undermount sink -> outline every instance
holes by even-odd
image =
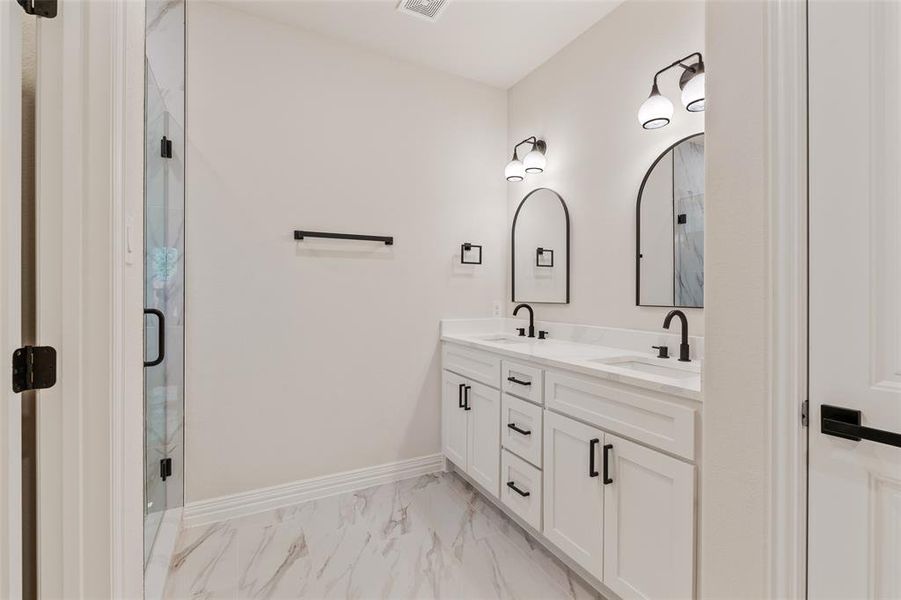
[[[689,379],[698,377],[701,369],[693,363],[682,363],[676,362],[664,365],[662,359],[654,359],[632,356],[611,358],[593,359],[589,361],[646,374],[666,377],[672,379]]]
[[[531,338],[518,336],[501,334],[496,334],[479,338],[481,341],[504,344],[525,343],[531,340],[529,339]]]

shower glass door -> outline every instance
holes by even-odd
[[[147,15],[145,71],[144,317],[144,400],[145,436],[144,453],[145,567],[150,564],[152,555],[166,555],[174,540],[162,539],[163,524],[183,507],[184,330],[184,2],[148,0],[146,4]]]

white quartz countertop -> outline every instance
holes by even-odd
[[[696,401],[701,401],[701,361],[696,359],[691,362],[679,362],[676,358],[658,359],[654,353],[574,341],[520,337],[505,332],[489,333],[445,332],[441,336],[441,340],[491,352],[515,359],[567,370],[660,392]],[[677,348],[670,348],[671,353],[678,354]]]

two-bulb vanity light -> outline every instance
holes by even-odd
[[[546,151],[547,147],[546,142],[533,136],[526,139],[514,146],[514,151],[512,161],[505,167],[505,176],[508,182],[518,182],[524,179],[526,174],[535,174],[542,173],[546,166]],[[522,161],[518,158],[518,147],[524,144],[531,144],[531,150],[527,153]]]
[[[699,52],[695,52],[663,68],[654,75],[653,83],[650,95],[641,106],[638,112],[638,118],[641,125],[644,129],[655,129],[663,127],[670,123],[673,113],[673,104],[668,98],[660,94],[657,81],[658,76],[669,69],[680,66],[683,70],[679,83],[681,91],[681,101],[688,112],[700,112],[705,110],[705,70],[702,56]],[[685,65],[685,61],[697,56],[697,62]]]

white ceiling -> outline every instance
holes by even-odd
[[[435,23],[397,12],[397,0],[233,0],[228,3],[232,8],[332,37],[363,47],[375,52],[465,77],[504,89],[509,88],[556,53],[620,4],[624,0],[452,0]]]

